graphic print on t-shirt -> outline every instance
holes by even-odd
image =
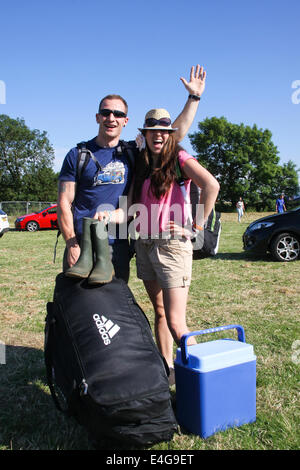
[[[101,185],[106,184],[123,184],[125,180],[125,167],[122,161],[112,161],[99,172],[97,174],[94,179],[94,183],[93,186]]]

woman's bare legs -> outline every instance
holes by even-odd
[[[152,281],[144,281],[144,284],[150,299],[153,305],[155,313],[155,335],[158,348],[161,353],[164,357],[169,367],[173,367],[173,339],[167,323],[164,307],[163,298],[163,292],[156,280]]]
[[[189,288],[187,285],[186,287],[170,288],[163,288],[163,296],[165,312],[169,328],[173,338],[177,345],[180,346],[181,336],[189,332],[186,322],[186,311]],[[197,344],[197,343],[194,337],[190,337],[187,343],[188,345]]]
[[[173,367],[173,337],[178,347],[179,346],[182,335],[188,333],[189,331],[186,324],[186,307],[189,287],[169,288],[161,289],[156,280],[151,281],[144,281],[144,284],[155,311],[155,335],[158,348],[168,363],[169,367]],[[195,338],[191,337],[188,341],[188,345],[196,344]]]

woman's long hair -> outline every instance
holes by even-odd
[[[135,173],[134,194],[134,201],[138,202],[140,197],[143,184],[145,180],[150,177],[151,180],[150,189],[155,197],[159,200],[162,196],[168,192],[172,184],[176,179],[176,164],[178,156],[178,152],[183,149],[176,142],[174,137],[171,133],[158,158],[156,167],[153,169],[153,162],[147,144],[145,149],[142,150],[137,158]]]

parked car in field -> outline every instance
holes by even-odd
[[[38,212],[24,215],[19,217],[15,220],[15,226],[16,230],[28,230],[26,231],[34,232],[40,229],[58,229],[57,214],[57,203]]]
[[[0,237],[2,237],[4,233],[8,231],[9,230],[9,226],[8,217],[6,213],[0,209]]]
[[[243,235],[243,244],[244,250],[264,254],[262,253],[270,252],[276,260],[287,262],[294,261],[299,258],[300,254],[300,207],[288,211],[280,214],[276,214],[256,220],[248,226]]]
[[[287,210],[289,210],[296,207],[300,206],[300,195],[296,196],[294,196],[290,198],[287,200],[285,205],[286,205]]]

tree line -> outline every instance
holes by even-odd
[[[35,130],[29,129],[22,118],[13,119],[3,113],[0,117],[0,201],[17,201],[32,200],[49,201],[57,199],[57,189],[58,175],[53,171],[54,151],[45,131]]]
[[[272,133],[267,129],[258,129],[255,123],[252,127],[242,124],[229,123],[225,117],[212,117],[198,123],[198,131],[189,136],[195,155],[201,164],[209,170],[218,180],[220,184],[220,190],[217,207],[222,210],[228,207],[234,207],[237,200],[242,197],[248,207],[259,211],[264,210],[274,210],[274,200],[283,192],[287,198],[299,193],[298,170],[292,160],[280,166],[279,151],[272,141]],[[58,173],[53,171],[54,151],[45,131],[29,129],[22,118],[13,119],[3,113],[0,117],[0,201],[37,200],[45,201],[56,200],[57,192]]]
[[[224,209],[227,204],[234,206],[238,199],[242,197],[247,206],[259,211],[274,210],[275,204],[274,200],[283,192],[288,200],[299,193],[298,174],[299,170],[291,160],[280,166],[279,161],[279,153],[272,140],[272,133],[267,129],[258,129],[255,123],[252,127],[242,124],[229,123],[225,117],[213,117],[198,123],[198,132],[189,135],[193,147],[200,163],[208,169],[218,180],[220,184],[219,203],[220,208]]]

